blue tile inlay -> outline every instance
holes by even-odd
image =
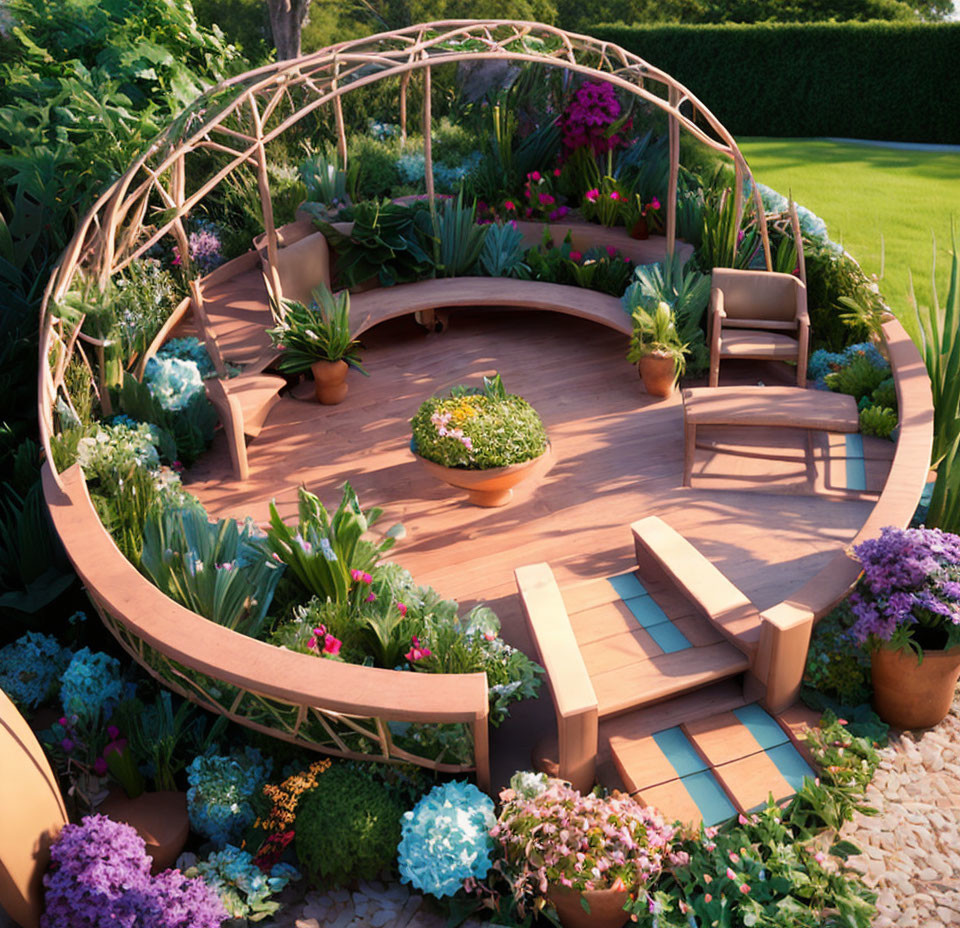
[[[643,628],[648,628],[667,623],[670,620],[653,598],[648,596],[638,596],[623,601]]]
[[[790,786],[796,791],[802,787],[804,777],[815,778],[816,774],[807,763],[794,745],[788,742],[769,749],[766,752]]]
[[[757,704],[751,704],[734,710],[734,713],[738,719],[750,732],[762,748],[766,750],[788,742],[790,738],[772,716],[771,716]]]
[[[608,581],[622,600],[627,600],[634,597],[649,595],[634,572],[608,578]]]
[[[861,434],[849,433],[845,435],[846,449],[846,483],[847,489],[859,491],[866,491],[866,478],[865,465],[863,457],[864,453],[862,438]]]
[[[679,777],[684,777],[707,769],[707,765],[697,752],[681,728],[677,726],[653,734],[654,741],[673,766]]]
[[[693,647],[691,643],[670,621],[650,626],[645,629],[660,648],[666,653],[671,653]]]
[[[707,770],[683,777],[681,781],[693,799],[701,813],[705,825],[710,826],[716,825],[736,815],[736,810],[711,771]]]

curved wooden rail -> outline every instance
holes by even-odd
[[[900,425],[896,448],[887,479],[878,501],[853,541],[836,554],[824,568],[782,602],[763,612],[760,650],[755,667],[755,675],[769,705],[776,711],[794,702],[800,687],[809,640],[814,623],[836,606],[853,588],[861,573],[860,565],[852,553],[852,547],[867,539],[878,536],[882,528],[888,526],[905,527],[910,523],[928,477],[933,438],[933,401],[928,375],[919,352],[899,321],[892,319],[882,327],[897,390]]]
[[[122,554],[100,522],[88,494],[82,472],[77,464],[60,474],[62,490],[58,487],[48,462],[44,467],[43,485],[51,517],[73,565],[107,625],[131,654],[161,679],[195,701],[238,722],[282,738],[283,730],[257,723],[241,711],[248,702],[293,709],[294,720],[286,738],[322,750],[357,758],[413,762],[456,773],[474,767],[432,764],[394,746],[385,720],[406,722],[459,723],[471,726],[474,739],[476,777],[482,788],[489,787],[487,675],[483,674],[438,675],[396,671],[325,661],[274,646],[227,629],[177,604],[141,575]],[[329,735],[331,719],[341,722],[348,720],[374,720],[368,736],[382,744],[379,755],[312,744],[303,735],[305,722],[318,720]],[[177,668],[184,668],[238,690],[229,707],[216,700],[202,682]],[[167,671],[164,675],[153,663],[157,658]]]

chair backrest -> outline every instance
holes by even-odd
[[[309,304],[312,298],[312,290],[321,283],[331,287],[330,252],[326,237],[318,231],[297,240],[278,250],[276,266],[283,298]],[[262,260],[267,261],[265,249],[261,254]]]
[[[792,275],[774,272],[723,268],[715,268],[712,272],[712,287],[720,289],[723,293],[723,306],[728,317],[734,319],[751,319],[775,321],[789,321],[796,318],[798,305],[798,291],[805,289],[801,281]]]
[[[25,720],[8,697],[0,690],[0,833],[0,908],[24,928],[35,928],[39,925],[43,900],[42,878],[49,860],[49,847],[68,819],[56,778],[39,743]]]

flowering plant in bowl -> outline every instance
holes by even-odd
[[[483,506],[505,505],[512,497],[512,487],[527,475],[532,463],[548,452],[549,444],[542,421],[531,405],[521,397],[507,393],[498,374],[484,380],[482,389],[457,387],[446,397],[432,398],[423,403],[412,420],[412,451],[427,469],[450,484],[467,490],[471,502]],[[471,474],[478,471],[486,473],[482,475]]]
[[[630,894],[635,896],[655,881],[664,867],[669,865],[675,831],[652,809],[642,806],[630,796],[614,794],[605,798],[592,794],[583,795],[562,780],[527,778],[522,782],[515,776],[510,788],[501,792],[502,810],[491,834],[499,843],[503,857],[498,865],[512,885],[514,896],[520,908],[531,906],[539,912],[550,900],[556,906],[559,900],[574,893],[594,893],[607,890],[622,894],[612,914],[626,920],[622,910]]]

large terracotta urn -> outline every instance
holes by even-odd
[[[43,902],[42,878],[49,861],[49,848],[68,818],[57,780],[40,745],[26,721],[8,697],[0,689],[0,908],[24,928],[38,928]]]
[[[348,391],[348,385],[346,379],[349,367],[344,360],[336,361],[317,361],[311,367],[315,383],[315,395],[320,404],[335,405],[343,401]]]
[[[646,391],[651,395],[665,398],[672,396],[676,382],[676,362],[673,356],[657,352],[653,352],[641,358],[638,365],[640,374]]]
[[[531,460],[503,467],[478,470],[446,467],[424,458],[415,452],[414,456],[424,469],[438,479],[454,487],[466,490],[469,502],[480,507],[500,507],[508,504],[513,496],[513,489],[516,485],[538,473],[540,466],[546,464],[546,460],[551,453],[549,444],[547,450],[540,456]]]
[[[878,715],[891,726],[903,730],[929,728],[943,720],[950,710],[960,675],[960,646],[946,650],[924,649],[922,661],[918,662],[917,656],[908,650],[882,647],[873,652],[871,659],[871,672],[874,691],[873,704]]]
[[[629,895],[626,890],[606,889],[580,892],[563,886],[551,884],[548,889],[548,899],[553,904],[563,928],[621,928],[628,919],[628,913],[623,910]]]

